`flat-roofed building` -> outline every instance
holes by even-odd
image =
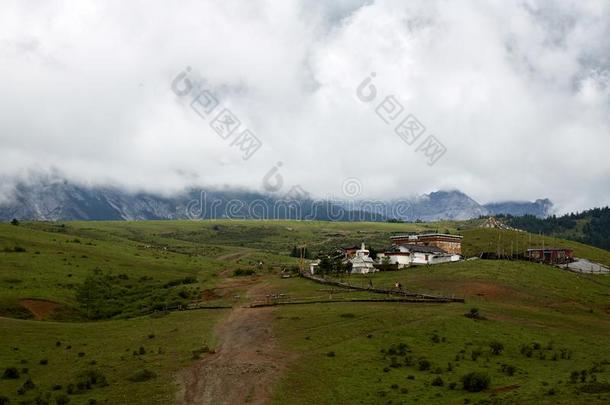
[[[462,235],[454,235],[438,233],[428,233],[426,234],[418,234],[396,235],[390,238],[393,245],[402,245],[409,244],[413,245],[432,246],[438,247],[447,253],[461,255],[461,251]]]

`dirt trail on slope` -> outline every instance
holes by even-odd
[[[36,320],[41,320],[45,318],[56,310],[60,305],[57,303],[52,301],[41,299],[23,299],[19,301],[21,305],[28,310],[33,314]]]
[[[209,404],[267,404],[271,397],[271,390],[287,363],[287,354],[279,350],[277,340],[271,328],[275,308],[248,308],[242,307],[233,309],[226,319],[221,321],[216,328],[216,334],[219,344],[214,354],[209,354],[178,376],[181,387],[176,401],[178,405],[194,404],[198,405]],[[252,287],[248,293],[261,294],[260,288]]]

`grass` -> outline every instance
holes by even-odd
[[[463,255],[466,257],[478,256],[481,252],[492,252],[504,255],[516,254],[520,252],[524,252],[527,248],[555,247],[560,248],[572,248],[576,257],[584,258],[610,266],[610,253],[606,250],[594,247],[577,242],[541,235],[537,235],[524,232],[497,229],[471,228],[463,231]]]
[[[275,403],[390,403],[458,403],[486,401],[529,403],[570,403],[580,402],[603,403],[610,399],[610,394],[588,395],[586,384],[569,382],[573,370],[589,370],[599,362],[607,362],[594,377],[600,381],[610,381],[610,348],[596,344],[610,339],[609,319],[605,311],[609,289],[570,273],[532,263],[474,261],[374,275],[375,283],[391,286],[397,278],[407,287],[412,286],[434,292],[452,290],[467,297],[467,304],[348,304],[292,306],[279,308],[276,324],[285,346],[300,355],[277,389]],[[461,377],[472,372],[483,372],[491,378],[490,388],[478,393],[463,391]],[[388,347],[401,344],[410,347],[407,355],[390,354]],[[463,316],[475,305],[486,320],[476,320]],[[522,354],[522,346],[540,343],[541,350],[532,350],[532,358]],[[422,358],[431,363],[423,370],[417,365]],[[570,359],[561,357],[569,351]],[[436,377],[443,379],[442,387]],[[326,356],[332,350],[334,357]]]
[[[0,364],[5,367],[28,368],[28,372],[13,380],[0,379],[0,392],[16,400],[33,400],[38,396],[67,394],[69,385],[78,383],[80,374],[96,370],[107,379],[108,386],[94,388],[71,396],[77,404],[92,398],[99,402],[141,404],[173,402],[175,373],[193,362],[191,353],[205,344],[215,344],[214,338],[211,332],[213,324],[221,317],[224,311],[193,311],[173,313],[159,318],[147,317],[124,320],[81,323],[39,322],[0,318],[0,327],[3,331]],[[29,376],[37,387],[23,395],[17,395],[18,390]],[[141,372],[146,369],[154,370],[156,377],[140,382]],[[144,348],[145,354],[140,354],[139,347]],[[47,364],[39,364],[44,359]],[[54,391],[54,386],[62,386]]]
[[[0,379],[0,393],[15,402],[65,395],[77,404],[93,399],[100,403],[172,403],[176,389],[176,374],[215,348],[213,328],[228,310],[174,312],[164,316],[139,316],[142,306],[162,305],[180,296],[187,301],[201,296],[209,305],[243,303],[249,284],[286,295],[287,299],[375,298],[379,295],[335,289],[297,277],[279,278],[280,270],[296,266],[299,260],[288,256],[294,245],[306,244],[312,254],[336,247],[366,242],[379,250],[387,245],[391,234],[424,231],[459,232],[464,235],[463,252],[472,257],[483,251],[500,251],[505,254],[538,245],[569,247],[579,256],[610,265],[610,252],[577,243],[517,232],[475,228],[478,221],[409,224],[215,220],[203,221],[88,222],[23,222],[19,227],[0,223],[0,317],[0,374],[12,366],[20,372],[18,379]],[[528,262],[476,260],[373,274],[373,285],[391,289],[397,280],[409,290],[464,297],[467,304],[328,303],[276,307],[273,327],[283,349],[293,357],[274,392],[274,403],[486,403],[603,403],[609,401],[610,364],[594,364],[610,360],[610,348],[598,343],[610,340],[609,296],[610,278],[602,276],[582,275]],[[80,293],[86,281],[102,303],[112,300],[110,320],[87,321],[88,311]],[[473,371],[490,376],[490,388],[473,394],[462,389],[462,377]],[[37,321],[22,304],[24,299],[52,300],[58,307]],[[368,285],[367,277],[350,276],[350,283]],[[484,321],[463,316],[475,307]],[[94,388],[79,391],[78,382]],[[91,279],[101,273],[111,278]],[[585,382],[581,382],[581,370],[586,370]],[[570,381],[574,372],[578,372],[577,382]],[[103,375],[108,385],[97,383]]]

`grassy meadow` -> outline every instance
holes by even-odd
[[[574,248],[575,255],[610,265],[610,252],[577,243],[519,232],[477,228],[477,221],[410,224],[218,220],[204,221],[84,222],[26,222],[16,226],[0,223],[0,374],[0,403],[50,403],[171,404],[178,388],[175,377],[217,345],[214,329],[229,314],[230,308],[164,312],[165,308],[198,300],[210,306],[241,305],[254,298],[252,291],[281,293],[293,299],[344,297],[374,298],[372,294],[336,291],[302,278],[279,278],[280,270],[297,266],[298,259],[288,256],[295,245],[306,245],[313,254],[335,247],[365,242],[379,250],[388,245],[390,234],[429,230],[464,234],[463,251],[468,258],[486,251],[507,253],[541,245]],[[289,359],[274,391],[272,403],[370,404],[405,403],[606,403],[610,401],[610,346],[601,343],[610,341],[610,276],[576,274],[544,265],[517,261],[466,260],[462,262],[373,274],[374,286],[391,288],[397,280],[408,290],[464,297],[467,303],[434,304],[345,302],[276,306],[271,325]],[[490,379],[480,393],[464,390],[462,376],[472,372]],[[349,282],[367,284],[369,279],[352,275]]]

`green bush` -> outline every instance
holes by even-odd
[[[2,374],[2,379],[18,379],[20,376],[18,369],[15,367],[9,367],[5,369],[3,375]]]
[[[444,383],[443,379],[439,376],[436,377],[436,378],[432,380],[431,385],[434,386],[439,386],[439,387],[444,385]]]
[[[493,341],[489,343],[490,350],[493,355],[498,355],[502,353],[504,349],[504,345],[501,342],[497,341]]]
[[[431,367],[431,362],[424,358],[425,359],[420,359],[418,362],[418,369],[421,371],[426,371],[430,369]]]
[[[462,377],[461,380],[463,385],[463,389],[470,392],[479,392],[485,389],[489,386],[491,380],[489,374],[482,372],[470,372]]]
[[[136,382],[143,382],[147,381],[156,377],[156,373],[153,372],[145,369],[141,370],[140,370],[130,377],[128,379],[129,381]]]
[[[198,349],[192,351],[192,357],[195,361],[196,360],[200,359],[202,354],[210,352],[210,350],[208,346],[206,345]]]
[[[484,318],[480,313],[478,308],[471,308],[469,312],[463,315],[465,316],[472,319],[479,320],[485,320],[485,316]]]
[[[105,376],[101,371],[96,369],[91,369],[93,370],[88,370],[81,373],[77,376],[76,389],[81,392],[87,390],[97,387],[99,388],[108,386],[109,385]],[[73,384],[70,385],[73,386]]]
[[[36,386],[30,378],[29,378],[23,383],[22,388],[24,391],[28,391],[33,389],[37,387]]]
[[[502,364],[501,367],[501,371],[509,376],[513,376],[517,370],[515,366],[507,364]]]
[[[70,397],[67,395],[62,393],[55,396],[55,401],[57,405],[65,405],[69,403],[70,401]]]
[[[610,383],[592,382],[594,383],[589,383],[584,385],[580,387],[580,391],[584,393],[610,393]]]

